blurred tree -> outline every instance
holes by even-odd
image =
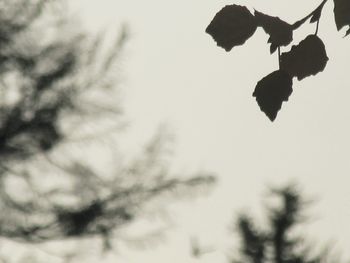
[[[256,227],[256,223],[249,216],[242,214],[238,217],[237,224],[238,229],[241,240],[240,251],[240,258],[235,258],[230,262],[239,263],[243,262],[260,263],[270,262],[277,263],[310,263],[333,262],[339,262],[330,259],[329,250],[323,253],[317,254],[307,245],[304,238],[295,236],[295,227],[299,225],[304,218],[303,209],[306,203],[295,186],[288,186],[277,190],[272,190],[272,193],[281,201],[281,205],[276,207],[269,207],[267,211],[268,216],[267,221],[268,225],[265,229]]]
[[[212,176],[200,173],[184,177],[171,175],[169,164],[164,159],[166,142],[162,133],[158,134],[148,144],[140,155],[130,160],[125,160],[123,153],[118,152],[117,141],[123,122],[118,94],[116,72],[118,59],[127,37],[125,29],[110,46],[104,36],[90,37],[66,17],[61,1],[29,0],[1,0],[0,5],[0,206],[0,238],[25,242],[34,243],[75,238],[87,238],[99,236],[103,238],[107,247],[116,230],[139,218],[153,199],[170,193],[177,194],[186,192],[192,193],[194,188],[212,184],[215,180]],[[112,153],[116,155],[112,167],[101,167],[106,163],[103,158],[110,158]]]

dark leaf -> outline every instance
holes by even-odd
[[[320,72],[323,71],[327,63],[328,59],[326,52],[324,43],[322,41],[318,36],[314,35],[309,35],[297,45],[293,46],[289,52],[282,53],[281,58],[281,68],[290,74],[291,76],[296,77],[300,80],[311,75],[315,75]]]
[[[254,33],[257,27],[254,16],[252,15],[246,7],[237,5],[227,5],[217,13],[211,22],[206,29],[206,33],[210,34],[217,43],[217,45],[223,48],[227,51],[229,51],[235,46],[241,45],[245,43]]]
[[[281,108],[283,101],[287,101],[292,92],[292,78],[286,71],[278,70],[265,77],[257,83],[253,94],[260,108],[269,118],[272,122],[276,117],[278,112]]]
[[[278,46],[273,43],[271,43],[270,48],[270,52],[271,54],[275,52],[277,50]]]
[[[335,20],[338,31],[342,29],[345,26],[350,26],[350,1],[348,0],[334,0],[334,10]],[[350,28],[349,28],[346,33],[346,35],[350,34]]]
[[[271,47],[270,50],[272,54],[275,51],[278,46],[285,46],[289,44],[292,40],[293,38],[293,26],[277,17],[272,17],[257,11],[255,11],[255,16],[257,23],[257,25],[262,27],[266,33],[270,35],[270,37],[268,43],[271,43]]]

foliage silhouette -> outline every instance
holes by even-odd
[[[262,27],[265,32],[269,35],[270,50],[271,54],[278,50],[279,69],[284,71],[291,76],[301,80],[306,77],[317,74],[323,71],[328,61],[325,46],[322,41],[317,35],[319,28],[319,23],[324,6],[328,0],[323,0],[320,5],[316,8],[308,15],[292,24],[287,23],[278,17],[273,17],[255,10],[254,15],[250,13],[246,7],[233,4],[225,6],[222,10],[217,13],[205,31],[211,35],[216,42],[218,46],[223,47],[226,51],[230,51],[234,46],[241,45],[254,34],[256,27]],[[284,93],[278,91],[280,82],[272,80],[270,85],[278,85],[269,88],[265,88],[261,98],[257,97],[257,90],[261,89],[261,82],[266,83],[266,80],[271,78],[270,74],[257,84],[253,96],[256,97],[261,110],[268,116],[271,121],[274,121],[284,99],[276,99],[281,96],[273,93]],[[296,46],[292,46],[291,50],[282,54],[281,57],[280,47],[289,45],[293,40],[293,31],[297,29],[308,20],[312,23],[316,23],[316,27],[315,34],[308,36]],[[334,0],[334,13],[337,29],[340,30],[345,26],[350,26],[350,2],[347,0]],[[346,31],[346,37],[350,32],[350,28]]]
[[[310,250],[303,237],[297,237],[293,235],[294,229],[297,226],[304,220],[304,209],[306,202],[296,187],[291,185],[278,189],[274,189],[270,192],[281,201],[279,206],[268,206],[267,214],[268,226],[264,228],[260,228],[256,227],[256,223],[247,214],[242,214],[238,217],[237,226],[241,241],[240,252],[240,256],[233,259],[232,262],[237,263],[243,262],[260,263],[270,262],[277,263],[310,263],[333,262],[330,258],[330,254],[322,253],[318,254]]]
[[[335,19],[336,25],[338,30],[340,30],[345,26],[350,26],[350,15],[349,17],[350,11],[350,2],[346,0],[334,0],[334,9]],[[347,29],[346,35],[350,34],[350,28]]]
[[[21,0],[17,1],[7,0],[0,8],[0,162],[0,238],[30,243],[41,243],[54,240],[99,237],[109,243],[117,230],[142,217],[144,210],[151,205],[154,200],[168,196],[179,197],[186,193],[192,194],[206,186],[212,185],[214,178],[211,174],[200,173],[183,176],[175,176],[165,158],[167,144],[164,132],[157,133],[138,156],[123,162],[123,152],[119,153],[117,141],[124,123],[118,94],[116,70],[119,58],[127,38],[127,31],[123,29],[110,46],[106,45],[104,36],[91,37],[83,32],[64,15],[60,1]],[[117,155],[112,167],[96,167],[102,151],[106,151],[105,155]]]
[[[213,37],[217,42],[218,46],[223,47],[226,51],[230,51],[233,47],[244,44],[246,40],[250,38],[254,33],[257,27],[257,25],[253,15],[249,11],[246,7],[234,5],[224,7],[220,12],[218,12],[206,30],[207,33],[213,36]]]
[[[271,53],[274,53],[279,46],[286,46],[290,44],[293,38],[293,26],[288,23],[284,21],[277,17],[272,17],[259,12],[255,10],[255,18],[259,26],[261,26],[264,30],[269,36],[268,43],[271,43],[270,50]]]
[[[326,52],[325,47],[322,41],[318,36],[314,35],[309,35],[297,45],[292,47],[290,51],[285,53],[282,53],[280,61],[281,65],[281,69],[284,70],[294,77],[297,77],[298,80],[301,80],[306,77],[317,74],[323,71],[327,63],[328,59]]]
[[[282,70],[277,70],[264,78],[258,82],[253,95],[256,99],[262,111],[264,111],[272,122],[277,116],[277,112],[281,107],[283,101],[287,101],[292,92],[292,85],[293,81],[291,76],[286,72]]]

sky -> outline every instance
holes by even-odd
[[[321,0],[308,0],[281,1],[275,0],[227,1],[179,0],[175,1],[157,0],[140,1],[96,0],[75,0],[72,4],[74,12],[80,17],[88,30],[95,31],[102,29],[117,33],[122,24],[127,24],[130,30],[130,39],[122,59],[122,90],[126,115],[130,123],[129,134],[134,147],[139,147],[153,134],[159,125],[167,125],[176,139],[174,145],[174,166],[177,170],[188,172],[200,170],[214,172],[218,178],[218,184],[208,195],[193,201],[185,201],[170,207],[169,212],[172,224],[167,236],[160,244],[144,250],[125,250],[118,255],[125,262],[227,262],[228,249],[238,244],[230,229],[235,213],[244,210],[259,216],[263,215],[263,200],[269,186],[277,186],[289,182],[298,182],[306,196],[316,200],[310,210],[310,221],[306,227],[310,240],[316,244],[324,245],[330,241],[349,259],[350,231],[348,224],[350,217],[350,163],[349,159],[350,145],[350,104],[349,51],[350,37],[343,38],[345,31],[337,32],[334,21],[332,0],[325,4],[318,36],[324,41],[329,59],[324,72],[301,81],[294,80],[294,92],[283,106],[273,124],[260,110],[252,95],[256,82],[278,68],[277,57],[269,54],[268,37],[260,28],[243,46],[235,47],[229,53],[220,48],[204,30],[216,13],[227,4],[240,4],[283,19],[291,23],[305,16],[319,4]],[[189,240],[191,236],[197,237],[203,244],[214,248],[214,252],[206,254],[199,260],[190,257]],[[306,24],[295,35],[294,44],[315,31],[315,25]]]

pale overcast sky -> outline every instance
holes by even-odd
[[[129,25],[131,36],[123,61],[123,90],[126,114],[132,126],[130,131],[140,144],[149,137],[159,124],[168,123],[176,136],[175,151],[175,163],[178,169],[186,171],[199,169],[213,171],[218,175],[219,183],[209,196],[192,202],[183,202],[170,211],[175,225],[165,241],[159,245],[146,250],[123,252],[121,262],[199,262],[189,256],[189,235],[198,236],[205,245],[212,246],[218,250],[203,257],[200,262],[226,262],[225,249],[234,244],[234,238],[230,239],[229,227],[235,212],[245,209],[258,214],[267,186],[292,181],[299,183],[308,197],[318,199],[310,211],[312,222],[307,228],[313,242],[323,245],[329,241],[335,242],[339,249],[349,257],[350,237],[350,193],[349,189],[350,181],[350,106],[348,102],[350,95],[350,37],[343,39],[344,31],[337,33],[333,17],[333,1],[327,1],[320,24],[319,35],[325,43],[329,61],[324,72],[299,82],[295,80],[293,93],[272,124],[261,111],[252,96],[256,82],[278,68],[277,57],[269,55],[269,47],[266,43],[268,37],[260,28],[244,46],[236,47],[229,53],[218,47],[211,37],[204,30],[218,10],[227,4],[241,4],[292,22],[303,17],[315,8],[322,0],[300,0],[288,1],[272,0],[260,1],[178,0],[174,1],[158,0],[137,1],[99,0],[75,0],[74,4],[78,15],[84,19],[88,28],[93,30],[106,27],[110,30],[117,30],[123,22]],[[296,43],[314,31],[315,25],[306,25],[297,32],[295,39]]]

